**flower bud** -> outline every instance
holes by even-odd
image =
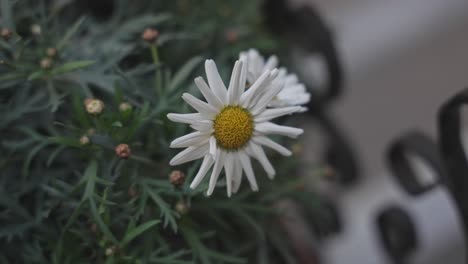
[[[99,114],[103,111],[104,107],[104,103],[100,100],[99,99],[87,98],[84,102],[86,110],[89,114]]]
[[[188,213],[189,211],[189,206],[183,201],[181,200],[177,202],[175,206],[175,210],[181,215],[184,215]]]
[[[154,43],[157,39],[159,36],[159,31],[156,30],[152,28],[146,28],[142,34],[142,39],[147,42],[152,43]]]
[[[93,128],[91,128],[87,130],[86,134],[90,136],[96,134],[96,130]]]
[[[40,62],[40,67],[45,70],[50,69],[52,67],[53,61],[49,58],[43,58]]]
[[[89,230],[93,233],[97,233],[98,230],[97,225],[96,223],[92,223],[89,228],[91,229]]]
[[[123,159],[128,159],[131,154],[131,150],[128,144],[120,144],[115,148],[115,152],[117,156]]]
[[[81,140],[79,140],[81,145],[86,145],[90,143],[90,140],[88,136],[84,135],[79,139]]]
[[[10,29],[6,28],[2,28],[0,34],[2,38],[6,40],[10,39],[13,33]]]
[[[225,33],[225,38],[228,43],[234,43],[238,41],[239,37],[239,35],[237,31],[232,29],[231,30],[227,30]]]
[[[41,35],[41,26],[37,24],[32,24],[34,25],[31,25],[30,29],[32,34],[37,36],[40,35]]]
[[[125,112],[133,110],[132,109],[132,105],[128,104],[130,103],[124,102],[119,105],[119,109],[121,112]]]
[[[182,185],[185,181],[185,175],[182,171],[176,170],[175,170],[171,172],[169,176],[169,179],[172,185],[173,185],[176,187],[178,187]]]
[[[57,55],[57,49],[53,47],[50,47],[46,49],[46,53],[48,57],[53,58]]]
[[[130,186],[128,190],[128,194],[131,198],[135,198],[138,194],[138,193],[135,187],[134,186]]]

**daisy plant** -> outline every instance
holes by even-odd
[[[200,100],[188,93],[184,93],[182,97],[190,106],[199,112],[192,114],[168,114],[168,118],[174,122],[187,123],[196,131],[176,139],[170,145],[174,148],[187,148],[169,161],[173,166],[197,159],[204,158],[201,166],[190,186],[194,190],[204,178],[209,169],[213,166],[207,192],[207,196],[212,194],[221,171],[224,167],[228,197],[239,191],[244,171],[252,190],[257,192],[259,188],[255,177],[250,158],[252,157],[259,161],[269,178],[273,179],[275,175],[275,170],[266,155],[263,147],[268,147],[285,156],[291,156],[292,152],[267,137],[269,135],[281,135],[295,138],[303,133],[302,129],[286,126],[282,126],[269,122],[274,118],[294,113],[300,110],[299,106],[268,108],[272,101],[285,87],[283,79],[277,79],[279,73],[277,69],[266,70],[245,90],[248,73],[248,61],[235,61],[228,88],[224,84],[213,60],[206,60],[205,67],[208,85],[201,76],[195,79],[196,85],[205,98],[206,102]]]
[[[274,55],[266,60],[254,49],[239,53],[247,47],[254,47],[266,54],[275,53],[282,46],[263,28],[257,0],[157,1],[77,1],[22,1],[0,0],[0,224],[0,263],[87,263],[230,264],[253,263],[267,264],[295,263],[295,252],[287,232],[282,228],[283,210],[278,209],[280,201],[294,201],[308,216],[325,215],[316,213],[320,206],[315,196],[305,187],[310,177],[300,175],[301,142],[294,139],[303,133],[294,117],[303,112],[310,96],[294,74],[287,71]],[[310,176],[322,172],[312,167]]]

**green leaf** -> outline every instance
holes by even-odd
[[[24,176],[25,175],[29,172],[28,171],[29,167],[32,160],[40,150],[41,150],[48,145],[48,142],[42,142],[31,150],[28,154],[24,162],[23,169],[22,171]]]
[[[50,166],[53,162],[57,156],[59,154],[64,150],[66,146],[61,146],[57,147],[54,151],[54,152],[51,153],[48,159],[46,164],[48,168],[49,166],[50,168]]]
[[[118,243],[117,239],[115,237],[111,232],[109,228],[104,222],[101,216],[98,212],[98,210],[95,202],[92,198],[88,198],[88,202],[90,206],[91,212],[92,217],[99,227],[101,231],[106,237],[108,239],[115,245],[119,244]]]
[[[85,108],[81,99],[79,95],[75,94],[74,93],[72,100],[73,106],[73,110],[75,117],[82,127],[90,127],[90,124],[89,115],[86,113]]]
[[[112,123],[111,126],[114,127],[119,127],[119,128],[123,127],[123,126],[122,122],[118,121],[116,121]]]
[[[83,196],[83,200],[84,200],[93,196],[94,194],[94,190],[96,182],[98,166],[97,162],[94,160],[89,163],[89,164],[87,168],[84,173],[83,177],[85,178],[87,182]]]
[[[85,68],[95,63],[95,61],[89,60],[83,60],[81,61],[76,61],[68,62],[64,64],[53,69],[51,72],[52,75],[56,75],[65,73],[73,71],[80,69]]]
[[[2,24],[2,26],[6,27],[12,30],[16,29],[15,28],[14,22],[13,19],[13,11],[12,9],[13,1],[9,0],[0,0],[0,16]]]
[[[25,77],[25,74],[21,72],[10,72],[12,73],[8,73],[0,75],[0,81],[5,81],[17,79]]]
[[[34,72],[28,76],[27,80],[30,81],[38,79],[45,75],[45,72],[41,70]]]
[[[49,137],[48,140],[49,142],[62,145],[64,146],[75,147],[80,147],[80,145],[79,140],[72,138],[66,137],[57,136],[53,137]]]
[[[161,222],[158,220],[152,220],[134,228],[128,232],[126,234],[122,240],[121,243],[121,247],[123,247],[133,240],[134,239],[146,231],[150,228]]]
[[[190,75],[195,68],[199,65],[203,58],[198,56],[191,59],[184,64],[174,76],[169,84],[168,90],[171,91],[173,90],[183,83]]]
[[[161,215],[163,219],[163,226],[166,227],[170,224],[174,232],[177,232],[177,223],[175,219],[176,214],[160,195],[155,192],[149,187],[146,184],[144,187],[146,192],[150,195],[149,196],[159,208],[161,212]]]
[[[81,17],[75,22],[65,34],[63,38],[59,42],[56,47],[59,51],[60,50],[68,43],[71,38],[78,30],[81,25],[85,20],[85,17]]]

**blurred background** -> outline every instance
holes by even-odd
[[[464,0],[403,0],[391,1],[361,0],[349,1],[327,0],[289,0],[297,10],[304,6],[313,6],[332,30],[345,75],[343,94],[329,109],[334,119],[357,155],[359,166],[359,181],[349,188],[340,188],[333,190],[332,199],[336,201],[343,228],[340,234],[325,243],[324,255],[328,255],[327,263],[396,263],[385,257],[382,240],[373,227],[379,212],[393,204],[405,209],[416,226],[419,244],[409,263],[466,263],[462,224],[451,197],[441,196],[435,191],[423,197],[412,197],[401,191],[385,161],[385,154],[392,140],[411,130],[420,130],[436,141],[437,135],[437,114],[441,105],[452,96],[468,86],[468,1]],[[308,145],[306,159],[315,160],[314,147],[320,144],[321,139],[309,134],[305,140]],[[424,217],[432,227],[425,230]],[[317,65],[308,64],[311,68]]]
[[[361,0],[348,1],[330,0],[291,0],[296,6],[305,5],[314,5],[334,32],[337,47],[344,65],[345,76],[344,93],[331,110],[359,154],[364,175],[375,175],[385,169],[382,154],[391,139],[410,129],[419,129],[434,137],[436,133],[436,124],[435,120],[438,108],[445,100],[468,85],[468,0],[399,0],[395,1]]]

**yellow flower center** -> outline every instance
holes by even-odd
[[[214,123],[214,136],[219,146],[227,150],[235,150],[240,148],[244,146],[251,139],[254,129],[254,124],[253,117],[247,109],[237,106],[230,105],[223,108],[220,112],[215,118]]]

